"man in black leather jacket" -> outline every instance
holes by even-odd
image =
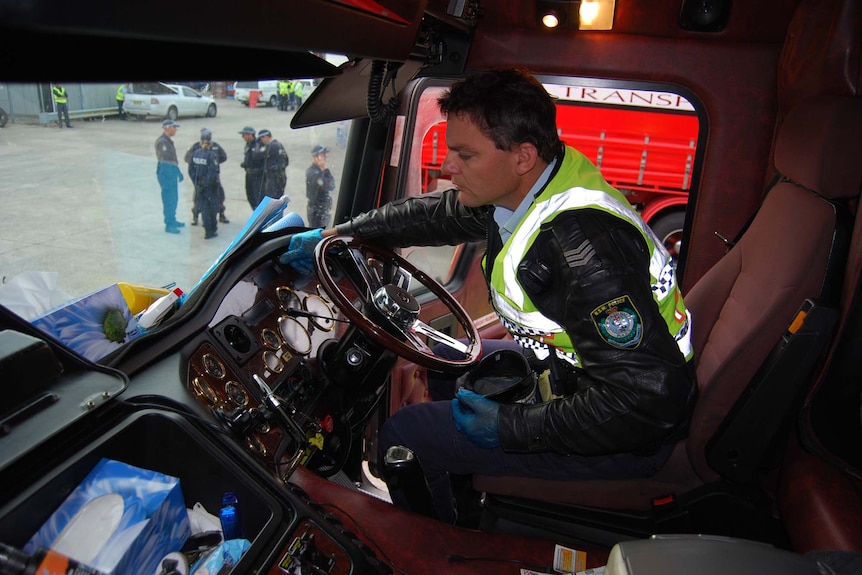
[[[438,102],[447,119],[447,155],[441,170],[451,175],[455,189],[396,201],[325,231],[317,230],[295,237],[282,260],[287,263],[300,256],[302,243],[313,246],[322,235],[349,234],[390,246],[441,245],[488,239],[484,267],[493,306],[518,345],[531,351],[547,369],[537,401],[504,405],[462,388],[452,400],[409,405],[390,416],[380,433],[381,456],[393,444],[410,448],[418,458],[433,498],[436,517],[451,522],[455,518],[449,474],[519,475],[555,479],[607,479],[653,475],[669,457],[675,439],[683,433],[697,393],[691,370],[690,322],[667,251],[627,203],[623,195],[609,185],[586,157],[558,141],[554,103],[537,79],[519,70],[498,70],[478,74],[456,84]],[[392,501],[410,508],[411,502],[400,490],[392,489]],[[496,342],[491,349],[510,347],[508,342]]]

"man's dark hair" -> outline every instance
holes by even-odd
[[[556,125],[556,108],[553,100],[539,81],[523,69],[511,68],[480,72],[456,83],[437,100],[442,113],[447,116],[467,116],[501,150],[510,150],[518,144],[527,142],[535,145],[541,158],[550,163],[561,148]]]

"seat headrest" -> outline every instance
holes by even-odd
[[[817,96],[802,102],[789,112],[779,129],[775,149],[775,166],[780,173],[797,183],[827,198],[843,198],[859,196],[862,185],[862,98],[845,96]]]

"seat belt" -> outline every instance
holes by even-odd
[[[752,480],[756,471],[770,462],[768,456],[775,444],[795,419],[796,408],[801,402],[811,377],[834,333],[839,315],[835,307],[817,304],[811,300],[806,300],[779,341],[706,445],[706,455],[708,464],[724,478],[741,484]]]

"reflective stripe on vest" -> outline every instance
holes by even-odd
[[[542,224],[550,221],[564,211],[589,208],[598,209],[628,222],[640,231],[650,251],[649,266],[653,298],[680,350],[687,359],[691,357],[690,316],[684,305],[677,283],[670,255],[648,226],[637,216],[622,194],[607,183],[593,164],[577,150],[567,147],[561,168],[533,203],[495,259],[490,285],[493,304],[503,323],[522,345],[541,348],[552,346],[576,364],[580,364],[574,344],[561,326],[538,311],[521,286],[517,278],[518,266],[537,236]]]

